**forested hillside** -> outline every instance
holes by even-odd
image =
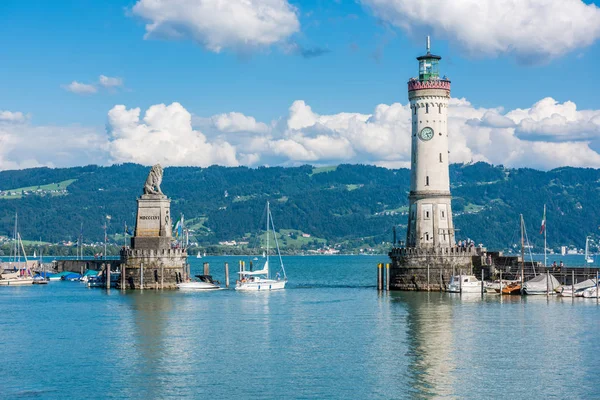
[[[406,169],[393,170],[366,165],[341,165],[335,168],[315,168],[308,166],[293,168],[276,167],[251,169],[244,167],[230,168],[214,166],[207,168],[175,167],[165,168],[162,189],[172,200],[172,213],[174,217],[183,213],[197,240],[204,246],[227,240],[240,240],[259,229],[266,199],[270,200],[277,228],[298,230],[314,237],[326,239],[329,244],[342,243],[349,247],[375,244],[392,240],[392,226],[398,226],[398,239],[404,238],[410,172]],[[507,169],[482,163],[471,165],[454,165],[450,167],[457,239],[471,238],[492,248],[507,248],[518,242],[518,215],[523,212],[531,242],[541,247],[542,239],[538,232],[544,204],[547,204],[548,242],[550,246],[569,245],[583,246],[586,235],[597,235],[600,218],[600,206],[597,201],[600,184],[600,171],[595,169],[563,168],[545,172],[528,169]],[[106,167],[91,166],[62,169],[40,168],[0,172],[0,235],[11,236],[14,222],[14,213],[18,210],[21,234],[25,239],[53,242],[77,239],[82,222],[85,241],[102,241],[105,217],[110,214],[109,235],[122,234],[125,222],[131,227],[135,222],[136,199],[141,193],[149,168],[131,163]]]

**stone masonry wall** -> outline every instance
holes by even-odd
[[[472,274],[473,258],[480,257],[480,249],[474,248],[442,247],[438,248],[395,248],[389,253],[392,263],[390,270],[390,290],[438,291],[445,290],[450,281],[452,274]]]

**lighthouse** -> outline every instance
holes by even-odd
[[[412,117],[411,136],[411,175],[409,201],[409,218],[407,228],[406,246],[414,248],[446,247],[455,245],[454,228],[452,218],[448,155],[448,104],[450,96],[450,80],[440,77],[439,68],[441,57],[430,53],[430,38],[427,36],[427,53],[417,58],[419,65],[419,78],[411,78],[408,83],[408,96],[410,103]]]
[[[450,81],[445,77],[440,77],[440,56],[431,53],[429,36],[427,38],[426,54],[417,57],[419,65],[419,76],[408,80],[408,97],[410,104],[412,122],[410,131],[411,149],[411,167],[408,217],[406,242],[393,247],[389,254],[390,258],[388,282],[389,290],[445,290],[453,275],[471,274],[475,266],[481,266],[486,250],[481,247],[456,247],[454,223],[452,215],[448,155],[449,132],[447,122],[450,93]]]

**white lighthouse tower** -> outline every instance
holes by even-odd
[[[450,94],[450,80],[439,77],[439,63],[441,57],[430,53],[430,38],[427,36],[427,54],[416,58],[419,62],[419,77],[410,79],[408,83],[408,93],[412,114],[412,130],[411,179],[409,199],[409,213],[406,248],[432,248],[453,246],[455,242],[454,228],[452,218],[448,155],[448,136],[447,113]]]

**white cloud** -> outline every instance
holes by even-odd
[[[239,52],[244,52],[251,48],[266,47],[285,40],[299,30],[300,25],[295,8],[285,0],[176,0],[139,0],[132,8],[132,13],[150,22],[146,26],[146,38],[187,39],[192,39],[211,51],[219,52],[224,48],[229,48]]]
[[[60,166],[116,162],[134,162],[150,165],[159,162],[165,165],[182,165],[205,166],[215,164],[231,166],[240,165],[276,165],[291,166],[304,164],[327,165],[339,163],[364,163],[396,168],[410,166],[411,131],[411,114],[408,104],[377,105],[371,114],[351,113],[319,114],[303,101],[299,100],[290,105],[289,114],[267,124],[240,113],[228,113],[194,119],[197,123],[193,127],[191,114],[179,103],[153,105],[144,114],[139,108],[113,107],[108,114],[107,132],[103,134],[97,129],[74,126],[63,127],[35,126],[22,113],[0,112],[6,119],[0,122],[0,169],[45,165]],[[451,99],[449,111],[449,158],[451,162],[483,161],[513,167],[548,169],[564,166],[592,167],[600,168],[600,110],[578,110],[573,102],[561,103],[546,97],[526,109],[478,108],[465,99]]]
[[[116,77],[109,77],[104,75],[100,75],[99,78],[99,84],[106,88],[112,88],[119,87],[123,85],[123,81],[122,78]]]
[[[87,127],[74,125],[68,126],[50,126],[32,125],[27,116],[20,112],[12,113],[4,111],[0,112],[0,116],[12,115],[10,119],[0,119],[0,170],[29,168],[42,166],[55,167],[65,167],[77,165],[98,164],[105,164],[107,159],[106,146],[107,148],[106,137],[101,128]]]
[[[112,162],[135,162],[149,165],[158,162],[167,165],[180,165],[207,166],[215,164],[234,166],[239,164],[234,147],[228,143],[219,141],[208,142],[206,137],[199,131],[192,129],[191,114],[182,106],[178,103],[173,103],[169,106],[162,104],[151,106],[140,121],[140,108],[127,109],[124,105],[114,106],[108,114],[109,151]]]
[[[72,81],[70,84],[66,85],[63,86],[64,89],[73,93],[80,94],[93,94],[97,92],[97,88],[94,85],[81,83],[76,81]]]
[[[0,123],[18,123],[25,122],[28,118],[29,117],[21,112],[13,112],[4,110],[4,111],[0,110]]]
[[[211,121],[218,130],[222,132],[249,132],[262,133],[266,132],[270,129],[266,124],[256,121],[255,118],[247,116],[238,112],[231,112],[226,114],[221,114],[211,117]]]
[[[435,37],[444,37],[458,43],[469,53],[476,56],[482,55],[491,56],[502,54],[513,54],[522,61],[534,63],[562,55],[575,49],[591,45],[600,37],[600,9],[593,4],[586,4],[580,0],[431,0],[424,1],[406,0],[360,0],[379,18],[403,29],[408,32],[420,35],[431,32]]]

